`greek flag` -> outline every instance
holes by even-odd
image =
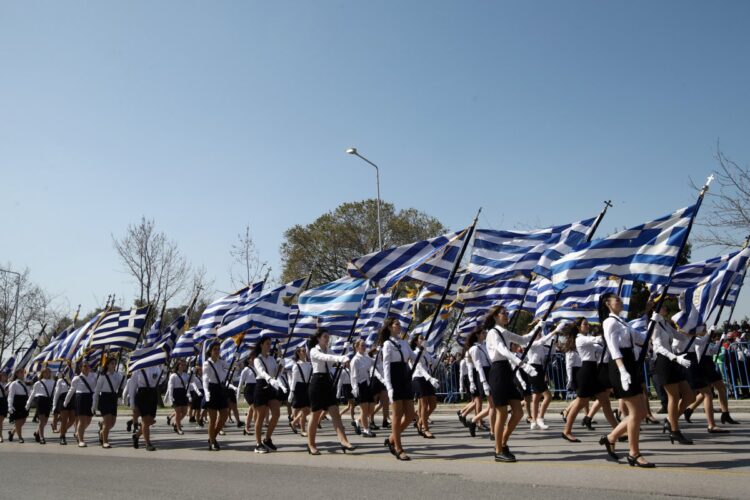
[[[719,268],[726,264],[726,262],[735,257],[740,252],[738,251],[701,261],[677,267],[672,277],[668,291],[668,295],[678,296],[689,288],[694,287],[710,276]],[[651,293],[658,294],[661,287],[657,285],[651,285]]]
[[[186,323],[191,307],[170,323],[161,335],[152,345],[133,351],[130,356],[128,367],[129,372],[154,366],[159,366],[167,363],[175,345],[175,343]]]
[[[302,314],[308,316],[354,316],[358,313],[369,283],[363,279],[345,277],[306,291],[300,294],[299,301],[299,309]]]
[[[291,309],[290,305],[292,300],[300,291],[305,279],[299,279],[276,288],[254,299],[249,297],[241,303],[237,304],[232,310],[231,319],[220,326],[217,331],[219,338],[223,339],[244,333],[252,328],[264,330],[282,334],[288,334],[289,326],[289,316]]]
[[[0,368],[0,373],[3,373],[9,376],[12,374],[12,368],[15,363],[16,356],[15,355],[11,355],[2,365]]]
[[[25,369],[32,359],[35,351],[38,345],[39,339],[38,335],[31,343],[27,349],[25,350],[24,354],[19,357],[17,352],[15,362],[12,369],[12,373],[14,373],[20,369]]]
[[[326,329],[331,335],[348,336],[355,318],[347,316],[319,316],[321,317],[299,315],[295,326],[293,335],[298,336],[309,337],[313,335],[320,329]],[[290,314],[290,325],[296,315],[294,305]]]
[[[183,333],[177,340],[171,355],[172,358],[187,358],[195,356],[197,354],[196,343],[194,335],[194,328]]]
[[[469,271],[475,281],[495,281],[519,274],[529,275],[533,272],[545,276],[549,275],[549,267],[554,260],[567,253],[574,247],[584,242],[596,218],[591,218],[583,221],[531,231],[512,231],[481,229],[476,230],[473,250],[470,262]]]
[[[92,333],[90,347],[118,346],[124,349],[133,349],[145,324],[146,318],[151,306],[122,311],[112,311],[107,313]]]
[[[559,294],[555,307],[547,318],[554,321],[565,320],[574,320],[579,317],[584,317],[591,323],[599,323],[598,312],[598,303],[601,296],[606,293],[617,293],[623,299],[623,315],[627,316],[633,282],[612,276],[600,276],[596,280],[580,284],[572,285]],[[549,310],[557,294],[549,280],[543,279],[539,285],[538,292],[540,298],[538,302],[535,317],[540,318]]]
[[[157,342],[161,336],[161,332],[162,316],[159,316],[154,322],[149,330],[144,337],[142,346],[147,347],[151,346]]]
[[[402,331],[408,331],[414,315],[413,309],[414,303],[413,299],[407,297],[399,299],[393,300],[390,305],[388,316],[396,318],[399,322]]]
[[[438,237],[372,253],[352,260],[348,266],[348,272],[351,277],[370,280],[374,285],[382,290],[388,290],[401,280],[407,278],[413,273],[415,279],[432,283],[441,286],[445,286],[448,276],[458,254],[455,250],[457,241],[462,240],[467,233],[467,229],[459,232],[451,233]]]
[[[556,290],[561,290],[573,284],[578,284],[595,279],[599,275],[614,275],[628,280],[659,284],[665,284],[669,281],[672,270],[687,237],[690,223],[697,211],[698,204],[678,210],[669,215],[614,234],[608,237],[583,244],[554,263],[551,268],[553,285]]]
[[[731,307],[735,305],[744,281],[745,276],[743,272],[742,274],[738,274],[734,282],[731,286],[730,291],[724,303],[725,306]]]
[[[428,352],[433,353],[442,342],[445,330],[449,322],[448,318],[450,315],[449,310],[444,310],[438,317],[436,320],[429,338],[425,344]],[[409,334],[410,338],[414,338],[418,335],[426,336],[431,322],[434,315],[432,315],[415,327]]]
[[[239,347],[234,338],[231,337],[226,339],[221,343],[220,350],[220,357],[226,362],[230,364],[233,362],[235,355],[238,351]],[[241,341],[240,345],[243,343]]]
[[[497,305],[504,305],[509,312],[513,312],[521,307],[521,303],[523,299],[523,309],[532,312],[534,311],[536,289],[533,284],[529,283],[530,278],[518,275],[514,277],[494,283],[476,283],[466,291],[460,294],[460,300],[468,307],[464,309],[464,316],[475,308],[480,308],[486,311]]]
[[[366,295],[362,309],[357,323],[356,332],[360,338],[365,338],[368,346],[373,345],[376,340],[378,331],[389,313],[392,295],[391,293],[380,293],[375,289],[369,289]]]
[[[680,295],[679,301],[680,311],[672,317],[680,330],[691,333],[695,332],[706,323],[708,318],[714,310],[720,304],[728,290],[736,281],[736,277],[744,272],[750,256],[750,246],[740,251],[731,259],[718,268],[707,278],[697,285],[688,289]]]
[[[246,300],[251,292],[251,287],[248,286],[234,293],[217,300],[207,306],[204,310],[194,330],[194,336],[199,343],[207,338],[215,337],[216,333],[216,328],[221,325],[226,314],[236,306],[241,299]]]
[[[55,360],[73,360],[80,348],[85,349],[91,329],[98,320],[106,312],[100,312],[83,325],[69,334],[57,347],[53,356]]]
[[[44,364],[48,364],[55,359],[55,354],[59,346],[74,329],[73,323],[71,325],[52,338],[48,344],[40,351],[38,355],[34,357],[31,367],[31,371],[36,372],[40,371]]]

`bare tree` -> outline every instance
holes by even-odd
[[[0,360],[4,357],[5,352],[22,347],[26,341],[38,334],[44,324],[52,325],[56,320],[58,315],[51,306],[51,298],[42,288],[32,282],[30,278],[30,272],[28,268],[21,271],[17,271],[20,275],[20,281],[9,263],[2,268],[11,272],[0,272]],[[18,289],[18,302],[16,305],[16,295]]]
[[[236,242],[231,245],[230,254],[233,259],[230,269],[230,276],[232,284],[235,288],[240,288],[258,280],[268,266],[267,262],[261,261],[250,232],[250,227],[248,223],[245,228],[243,233],[238,234]]]
[[[185,290],[190,280],[190,267],[174,241],[168,239],[164,233],[156,231],[154,221],[143,217],[138,225],[129,225],[124,236],[120,240],[112,236],[114,246],[126,270],[138,283],[139,289],[138,303],[143,304],[149,303],[163,309],[169,301]]]
[[[703,246],[719,246],[727,248],[738,247],[750,233],[750,167],[741,165],[735,161],[728,158],[721,150],[717,141],[717,151],[715,157],[719,166],[714,186],[707,193],[708,206],[702,209],[702,219],[708,221],[699,223],[702,229],[695,239]]]

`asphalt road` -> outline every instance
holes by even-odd
[[[311,457],[305,451],[305,440],[282,426],[273,438],[280,451],[265,456],[252,453],[254,443],[233,427],[222,440],[222,452],[208,452],[205,432],[189,426],[184,436],[175,435],[160,416],[155,432],[156,453],[132,448],[121,417],[111,440],[113,448],[105,451],[96,445],[93,431],[90,435],[88,448],[64,447],[50,439],[45,447],[29,439],[23,445],[6,442],[0,445],[0,498],[46,498],[55,494],[91,498],[205,498],[221,491],[222,498],[244,498],[262,493],[269,498],[381,498],[392,494],[409,495],[414,498],[486,498],[500,495],[504,498],[581,498],[586,496],[618,498],[679,496],[714,498],[747,498],[750,485],[750,413],[733,414],[744,425],[732,426],[730,435],[707,435],[702,413],[683,429],[697,443],[692,446],[671,445],[656,426],[644,425],[642,451],[658,468],[645,471],[608,461],[597,441],[601,433],[582,430],[575,432],[583,443],[570,444],[558,437],[563,423],[552,409],[548,422],[553,426],[547,431],[529,431],[527,426],[519,427],[509,443],[520,461],[515,464],[497,464],[492,459],[492,445],[484,432],[473,439],[448,410],[435,415],[435,440],[421,439],[412,429],[404,443],[413,461],[400,463],[387,453],[381,439],[350,438],[359,449],[347,456],[336,449],[336,440],[330,425],[326,423],[317,440],[323,456]],[[33,428],[27,424],[29,438]]]

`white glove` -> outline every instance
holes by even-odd
[[[436,378],[432,378],[431,377],[430,382],[435,389],[437,389],[439,386],[439,380]]]
[[[388,390],[388,395],[390,403],[393,403],[394,401],[394,394],[393,389],[389,389],[391,390]]]
[[[471,385],[470,383],[470,391],[471,393],[475,393],[476,391],[476,386],[473,382]]]
[[[628,390],[632,381],[630,374],[627,372],[626,368],[622,367],[619,368],[620,372],[620,378],[622,387],[624,391]]]
[[[490,388],[489,384],[485,382],[484,384],[483,382],[483,388],[485,395],[489,395],[490,393]]]
[[[519,372],[516,372],[516,378],[519,382],[522,389],[523,390],[527,389],[526,388],[526,384],[523,378]]]
[[[271,379],[270,381],[269,379],[269,383],[274,389],[279,390],[280,390],[281,386],[279,382],[275,379]]]
[[[290,392],[288,397],[287,399],[290,404],[292,403],[293,399],[293,394],[294,393]]]
[[[358,398],[359,395],[358,390],[358,386],[354,384],[352,386],[352,395],[355,399]]]
[[[653,312],[650,319],[654,322],[659,322],[662,318],[662,316],[657,312]]]
[[[349,360],[348,356],[344,355],[340,355],[338,360],[339,362],[340,363],[345,365],[348,364]]]
[[[94,406],[92,406],[91,411],[92,411],[92,415],[96,415],[96,407]]]
[[[525,363],[520,366],[521,369],[531,377],[537,376],[537,372],[535,368],[529,364]]]
[[[686,355],[682,355],[676,356],[675,361],[683,367],[687,369],[691,366],[691,361],[687,359],[686,360]]]
[[[205,393],[205,397],[204,398],[206,403],[208,403],[210,400],[210,391],[206,391]]]

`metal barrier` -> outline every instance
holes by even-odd
[[[715,363],[724,379],[729,394],[736,399],[750,396],[750,373],[748,365],[748,361],[750,361],[750,343],[746,342],[735,342],[726,347],[722,347],[720,351],[714,358]]]

